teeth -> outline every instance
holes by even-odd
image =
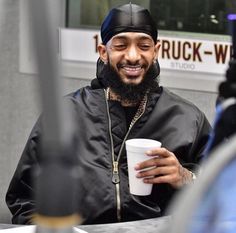
[[[141,69],[141,67],[139,66],[137,67],[124,67],[125,70],[130,71],[137,71]]]

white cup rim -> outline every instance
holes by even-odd
[[[161,147],[161,145],[162,143],[156,140],[150,139],[140,138],[136,138],[134,139],[130,139],[125,142],[126,144],[126,149],[129,150],[142,150],[154,148]]]

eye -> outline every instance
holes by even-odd
[[[145,43],[141,43],[140,45],[139,43],[139,48],[144,51],[145,51],[149,50],[152,46],[149,44]]]
[[[113,47],[114,49],[119,51],[122,50],[126,49],[127,45],[126,47],[126,44],[122,43],[116,43],[118,44],[114,44]]]

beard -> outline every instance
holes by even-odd
[[[159,64],[157,63],[153,63],[149,68],[144,76],[143,81],[139,84],[127,84],[123,82],[118,73],[109,63],[105,65],[103,62],[102,70],[101,68],[99,74],[103,74],[102,75],[98,75],[98,78],[102,83],[105,87],[110,87],[113,92],[119,96],[121,101],[123,101],[131,103],[139,103],[144,97],[147,92],[150,93],[155,91],[159,89],[159,83],[158,76],[160,71],[159,70]]]

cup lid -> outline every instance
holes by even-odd
[[[157,140],[141,138],[137,138],[133,139],[130,139],[125,142],[126,144],[126,149],[129,150],[136,151],[153,149],[156,148],[161,147],[161,142],[157,141]]]

